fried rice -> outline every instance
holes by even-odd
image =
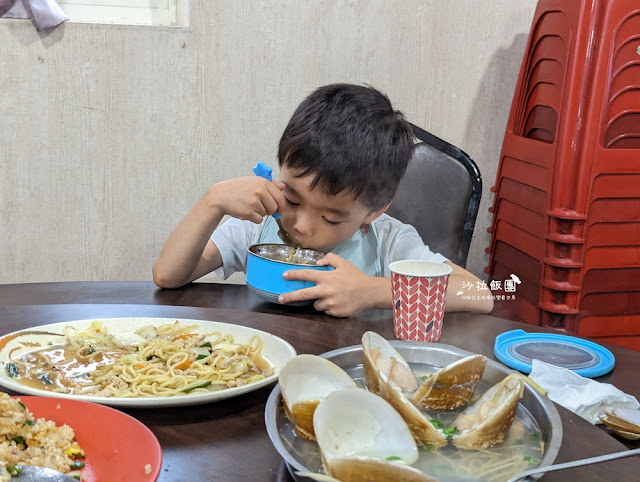
[[[40,418],[36,420],[28,409],[19,399],[15,399],[4,393],[0,393],[0,482],[11,481],[11,476],[7,468],[18,465],[31,465],[47,467],[72,475],[79,474],[76,469],[84,464],[76,460],[84,458],[84,452],[74,440],[75,435],[73,429],[66,424],[58,427],[51,421]]]

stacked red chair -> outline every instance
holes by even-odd
[[[640,350],[640,3],[636,0],[539,0],[535,13],[512,104],[503,144],[491,210],[493,214],[487,271],[494,286],[516,274],[519,282],[514,300],[502,289],[496,302],[495,315],[595,338]]]

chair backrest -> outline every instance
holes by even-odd
[[[387,213],[403,222],[414,226],[431,250],[442,254],[456,264],[465,267],[480,202],[482,189],[481,175],[476,165],[468,155],[456,147],[412,124],[414,134],[418,141],[412,158]]]

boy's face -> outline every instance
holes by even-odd
[[[327,252],[349,238],[359,229],[362,224],[368,224],[382,214],[386,208],[373,212],[358,200],[354,200],[353,195],[348,192],[343,192],[333,196],[324,193],[318,184],[312,190],[310,186],[314,176],[294,177],[292,171],[284,166],[280,170],[279,181],[285,184],[284,194],[287,206],[282,215],[282,222],[285,229],[299,240],[303,247]]]

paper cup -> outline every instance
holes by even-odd
[[[440,339],[445,308],[446,295],[449,277],[453,267],[446,264],[419,260],[404,260],[394,262],[389,265],[392,286],[394,329],[396,338],[403,340],[434,342]]]

